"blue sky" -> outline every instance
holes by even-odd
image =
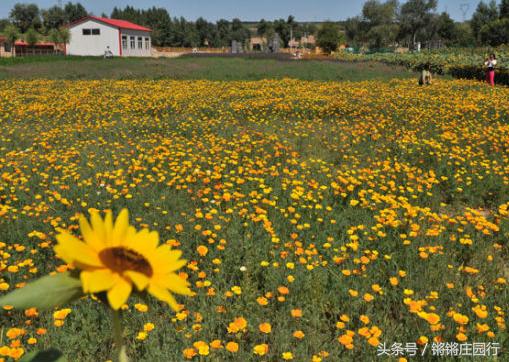
[[[183,16],[189,19],[195,19],[200,16],[213,21],[222,18],[231,19],[237,17],[246,20],[272,19],[282,17],[286,17],[290,14],[296,16],[297,20],[305,21],[332,20],[341,20],[359,14],[365,0],[230,0],[112,0],[82,0],[81,2],[87,9],[97,15],[103,12],[109,14],[114,6],[122,7],[129,5],[141,8],[155,6],[167,8],[172,16]],[[461,4],[469,4],[468,20],[480,0],[439,0],[438,11],[447,10],[455,20],[461,20],[463,16],[460,8]],[[34,0],[30,1],[16,0],[0,0],[0,17],[5,18],[14,4],[18,2],[32,2],[44,8],[57,4],[57,0]],[[66,4],[67,0],[62,0]]]

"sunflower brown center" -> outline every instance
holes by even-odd
[[[99,253],[99,257],[105,266],[114,271],[120,274],[126,271],[133,271],[141,273],[150,278],[153,274],[153,270],[149,262],[140,254],[132,250],[121,247],[114,247],[105,249]]]

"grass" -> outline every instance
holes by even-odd
[[[28,57],[0,60],[0,79],[71,79],[75,80],[84,79],[170,79],[191,80],[196,79],[219,80],[253,80],[290,78],[304,80],[340,81],[346,80],[359,81],[372,79],[387,80],[395,78],[402,78],[415,77],[414,73],[408,71],[401,67],[389,66],[373,62],[358,64],[322,61],[295,61],[289,60],[219,57],[185,57],[173,59],[159,58],[161,59],[125,58],[108,59],[85,57]]]
[[[197,361],[276,361],[289,351],[296,361],[377,361],[376,344],[473,341],[500,343],[505,361],[509,338],[506,327],[509,299],[508,283],[509,191],[507,146],[509,88],[489,88],[477,82],[438,79],[432,87],[416,87],[413,79],[332,82],[291,80],[225,81],[145,80],[72,80],[4,80],[0,92],[0,243],[0,286],[12,290],[39,275],[62,269],[63,263],[52,250],[59,228],[78,235],[76,215],[94,209],[115,211],[128,207],[134,227],[159,231],[161,241],[182,250],[189,264],[181,270],[197,296],[177,298],[185,307],[178,315],[153,298],[133,297],[124,313],[128,354],[135,361],[183,361],[185,355]],[[88,297],[73,304],[63,326],[55,326],[53,313],[26,316],[21,312],[2,316],[1,354],[19,346],[27,350],[55,347],[78,361],[103,361],[111,358],[112,347],[110,315],[105,305]],[[194,59],[190,60],[148,60],[148,64],[180,64],[184,73],[197,64],[201,73],[224,77],[253,62],[242,59]],[[228,333],[228,325],[241,316],[248,324],[245,332]],[[258,70],[268,65],[273,75],[282,70],[278,62],[260,61]],[[84,60],[78,64],[103,65],[111,70],[115,61]],[[254,347],[266,343],[270,349],[264,357],[254,354]],[[148,322],[156,326],[144,339],[138,336]],[[240,350],[231,353],[224,348],[227,342],[237,342]],[[270,322],[272,333],[261,333],[258,325]],[[308,67],[314,63],[283,63],[291,67]],[[146,304],[148,312],[139,312],[134,303]],[[325,70],[344,65],[319,63]],[[12,338],[14,327],[25,333]],[[27,344],[30,336],[38,339],[35,345]],[[140,59],[121,61],[139,65]],[[46,334],[37,335],[38,328],[46,328]],[[428,347],[428,354],[423,360],[434,360]]]

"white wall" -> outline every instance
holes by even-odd
[[[127,48],[122,47],[122,56],[132,56],[143,57],[151,55],[151,37],[149,32],[138,31],[125,29],[121,29],[121,37],[127,36]],[[131,48],[131,37],[135,38],[135,45],[134,49]],[[138,42],[140,36],[142,39],[142,47],[140,50]],[[149,47],[147,50],[146,43],[146,38],[149,38]]]
[[[67,48],[67,54],[71,55],[88,56],[103,56],[108,45],[115,56],[120,56],[119,35],[119,30],[116,28],[94,20],[90,19],[89,20],[71,27],[70,29],[71,37],[70,42]],[[85,29],[100,29],[100,35],[83,35],[82,30]]]

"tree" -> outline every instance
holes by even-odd
[[[66,21],[66,16],[65,12],[62,8],[57,6],[54,6],[46,10],[43,10],[42,13],[43,24],[46,31],[52,30],[53,29],[57,29],[64,25]]]
[[[0,32],[3,32],[6,27],[12,23],[7,19],[0,19]]]
[[[341,39],[340,35],[339,26],[336,24],[331,22],[327,22],[322,25],[318,31],[317,36],[317,45],[321,48],[326,52],[329,53],[337,50]]]
[[[483,26],[480,31],[480,38],[483,43],[487,43],[491,46],[497,46],[503,44],[509,43],[509,18],[505,18],[501,19],[497,19]]]
[[[10,13],[10,19],[20,32],[24,33],[30,28],[39,28],[41,25],[39,7],[35,4],[26,4],[16,3]]]
[[[272,26],[271,22],[267,22],[265,19],[261,19],[257,25],[257,35],[260,36],[266,36]]]
[[[455,27],[454,34],[453,38],[450,45],[461,47],[471,47],[476,41],[473,34],[470,24],[466,22],[460,23],[455,23]]]
[[[362,11],[362,15],[352,18],[347,19],[345,23],[345,32],[348,39],[352,42],[359,45],[367,45],[371,48],[377,48],[388,47],[394,44],[399,32],[399,26],[397,22],[398,12],[398,2],[395,0],[387,0],[385,3],[378,0],[368,0],[364,5]]]
[[[231,40],[234,40],[239,42],[244,43],[250,39],[251,35],[249,29],[245,27],[241,20],[237,18],[236,18],[232,20],[231,25]]]
[[[365,27],[365,32],[366,38],[369,44],[370,48],[379,48],[391,46],[395,41],[399,31],[399,27],[396,23],[398,4],[396,0],[389,0],[384,3],[377,0],[368,0],[363,7],[362,14]]]
[[[424,33],[426,29],[430,24],[433,18],[433,11],[435,11],[437,6],[437,0],[410,0],[401,6],[400,19],[401,35],[408,34],[410,35],[410,41],[414,49],[418,40],[424,40],[418,37],[420,33]]]
[[[500,11],[499,12],[500,18],[509,18],[509,0],[501,0],[500,6],[499,7]]]
[[[221,19],[216,22],[216,27],[218,36],[219,46],[225,47],[231,45],[231,30],[229,21],[224,19]]]
[[[369,22],[372,27],[381,25],[386,24],[392,24],[396,21],[398,6],[398,2],[395,0],[389,0],[384,3],[377,0],[368,0],[364,5],[362,11],[362,15],[364,19]]]
[[[289,43],[290,39],[290,28],[288,22],[283,19],[279,19],[275,21],[274,22],[274,31],[278,34],[280,38],[283,43],[284,47],[287,47]]]
[[[481,36],[480,32],[483,27],[496,20],[499,16],[498,9],[495,1],[494,0],[487,4],[483,1],[479,3],[474,13],[470,22],[473,34],[477,41],[481,41]]]
[[[74,4],[74,3],[69,2],[64,6],[65,18],[67,23],[70,23],[78,20],[84,17],[88,16],[88,12],[86,10],[84,6],[79,3]]]
[[[39,34],[38,33],[34,28],[31,28],[27,30],[27,31],[24,35],[24,39],[25,41],[32,50],[34,52],[33,46],[34,47],[36,43],[37,44],[39,38]]]
[[[14,25],[10,24],[4,29],[4,35],[6,39],[10,46],[12,56],[13,54],[14,56],[15,47],[15,43],[18,38],[19,38],[19,34],[18,30]]]

